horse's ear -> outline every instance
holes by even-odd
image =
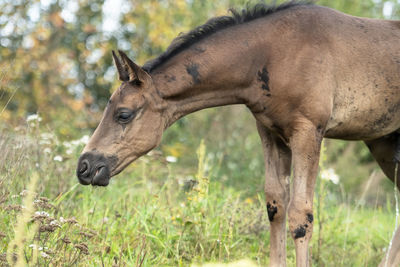
[[[112,55],[113,57],[114,63],[118,71],[119,79],[119,80],[124,81],[128,81],[129,79],[129,75],[125,68],[124,67],[121,63],[118,57],[114,51],[112,51]]]
[[[119,50],[118,50],[125,68],[127,70],[129,78],[129,81],[138,81],[143,82],[147,79],[146,78],[148,75],[145,70],[144,70],[139,66],[132,61],[125,53]]]

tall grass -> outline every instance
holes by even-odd
[[[263,192],[243,196],[244,188],[261,186],[250,184],[244,179],[242,185],[231,185],[220,178],[219,165],[226,163],[218,161],[207,153],[205,144],[201,143],[197,151],[198,167],[166,162],[167,156],[160,151],[155,151],[132,165],[122,174],[112,179],[110,185],[105,188],[84,187],[78,184],[74,176],[76,160],[83,145],[81,141],[64,143],[59,141],[37,118],[28,122],[26,126],[11,130],[0,129],[0,185],[0,239],[1,265],[14,266],[18,264],[33,266],[187,266],[193,264],[200,265],[207,262],[231,262],[246,258],[259,267],[269,264],[269,225],[265,210]],[[336,193],[339,186],[327,180],[321,180],[317,186],[316,211],[316,225],[311,245],[312,262],[318,266],[376,266],[385,255],[385,249],[390,239],[395,218],[391,201],[385,205],[367,206],[363,204],[357,205],[339,199],[346,199],[346,195],[338,197]],[[294,266],[295,259],[293,243],[288,235],[288,266]]]

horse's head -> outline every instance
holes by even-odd
[[[105,110],[101,121],[82,153],[79,159],[77,170],[77,175],[81,184],[88,185],[88,184],[104,186],[108,185],[110,177],[115,175],[122,171],[126,166],[158,145],[161,139],[166,124],[163,118],[163,104],[161,99],[158,95],[152,79],[150,75],[140,67],[130,60],[124,53],[120,51],[121,60],[117,57],[113,50],[113,58],[119,74],[119,78],[122,82],[121,86],[112,95]]]

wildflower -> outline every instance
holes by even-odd
[[[81,244],[76,244],[74,247],[80,250],[83,254],[88,255],[89,253],[88,246],[84,243],[79,243]]]
[[[34,214],[34,216],[38,216],[49,217],[50,216],[49,213],[48,213],[44,211],[36,211]]]
[[[52,220],[49,225],[51,226],[60,228],[61,227],[58,221],[56,220]]]
[[[65,244],[70,244],[71,242],[71,240],[67,237],[65,237],[61,239]]]
[[[5,208],[6,211],[12,210],[15,211],[21,211],[23,207],[21,205],[17,205],[9,204],[11,205],[7,205]]]
[[[44,258],[50,258],[50,254],[49,256],[46,252],[41,252],[42,253],[40,255]]]
[[[104,217],[103,219],[103,223],[107,223],[109,220],[109,218],[108,217]]]
[[[39,197],[38,199],[43,202],[49,202],[49,199],[45,197]]]
[[[42,145],[50,145],[51,143],[51,141],[47,139],[43,139],[39,141],[39,144]]]
[[[42,118],[37,114],[31,114],[33,115],[29,115],[26,120],[27,122],[31,122],[38,121],[38,122],[42,121]]]
[[[91,238],[95,235],[94,234],[89,232],[85,232],[81,231],[83,232],[79,232],[79,234],[87,238]]]
[[[35,250],[37,249],[37,248],[36,244],[31,244],[30,243],[29,248],[31,248]]]
[[[56,156],[52,159],[55,161],[62,162],[63,158],[59,155]]]
[[[167,156],[166,159],[167,162],[173,163],[177,162],[177,158],[173,156]]]
[[[45,225],[41,225],[39,228],[39,232],[54,232],[56,228],[60,227],[59,226],[47,224],[43,224]]]
[[[61,221],[59,222],[63,224],[66,223],[72,224],[76,224],[78,223],[75,218],[64,219],[63,217],[60,217],[59,221]]]
[[[34,200],[34,205],[37,207],[45,209],[49,209],[54,208],[54,205],[50,203],[48,203],[48,199],[41,197],[41,198]]]
[[[321,177],[322,179],[330,181],[335,184],[338,184],[340,179],[338,175],[335,172],[333,168],[328,168],[330,169],[324,170],[321,173]]]
[[[246,198],[245,201],[245,203],[250,204],[252,204],[253,203],[253,199],[249,198]]]
[[[42,140],[50,140],[54,138],[54,135],[51,133],[42,133],[40,136]]]
[[[84,135],[80,140],[81,144],[82,144],[86,145],[89,141],[89,139],[90,139],[88,135]]]
[[[89,136],[87,135],[85,135],[80,138],[81,139],[75,140],[73,140],[69,142],[67,141],[63,142],[64,147],[68,148],[67,149],[66,153],[68,154],[72,154],[73,153],[73,149],[80,145],[85,145],[87,144],[89,140]]]
[[[49,218],[49,215],[45,213],[37,212],[32,216],[32,220],[35,221],[40,221],[42,222],[48,218]]]
[[[19,195],[23,197],[27,196],[28,194],[32,194],[36,197],[38,194],[35,192],[27,190],[22,190]]]
[[[51,149],[47,147],[42,151],[45,153],[50,154],[51,153]]]
[[[20,192],[20,196],[24,196],[28,195],[29,191],[28,190],[24,190]],[[37,194],[35,193],[34,193],[35,195]]]

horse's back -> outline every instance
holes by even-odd
[[[335,84],[333,88],[333,104],[331,117],[328,123],[326,137],[349,139],[373,139],[390,133],[400,128],[400,21],[393,21],[353,17],[330,9],[329,13],[333,16],[327,22],[327,33],[329,41],[329,55],[332,72],[324,75],[330,75]]]

